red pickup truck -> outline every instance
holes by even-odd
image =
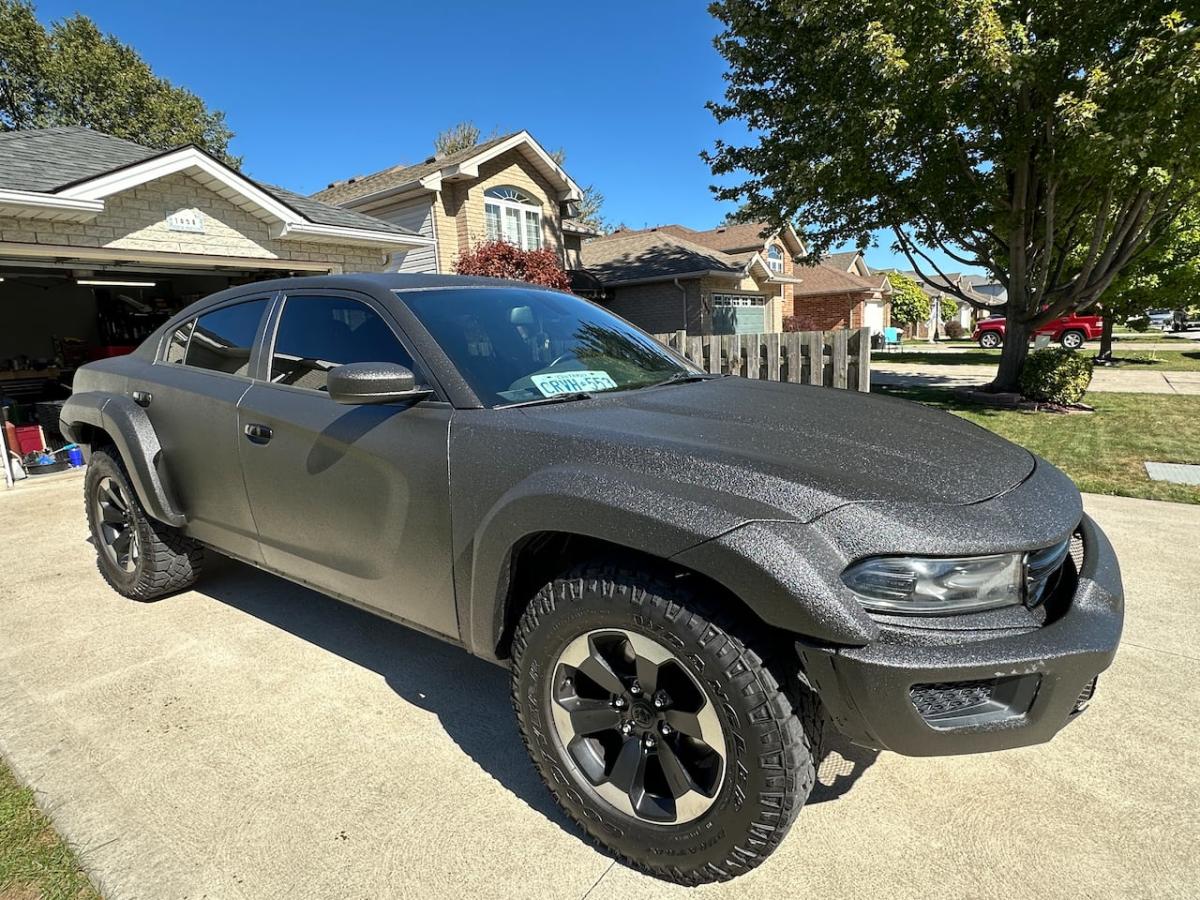
[[[1097,340],[1102,335],[1103,319],[1100,315],[1083,315],[1072,313],[1053,321],[1035,330],[1034,335],[1048,335],[1067,349],[1078,349],[1086,340]],[[998,347],[1003,343],[1006,325],[1004,317],[996,316],[979,321],[972,335],[972,340],[977,342],[982,348],[989,349]]]

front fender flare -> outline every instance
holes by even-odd
[[[126,396],[105,392],[87,392],[73,395],[63,406],[60,422],[68,439],[81,444],[82,430],[76,426],[89,426],[102,430],[111,438],[125,465],[134,488],[147,514],[155,519],[176,527],[186,525],[187,518],[173,501],[159,467],[162,449],[156,433],[145,411]]]

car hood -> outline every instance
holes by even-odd
[[[807,521],[846,503],[863,502],[959,505],[977,503],[999,495],[1025,480],[1035,468],[1035,458],[1027,451],[959,417],[911,402],[852,391],[727,377],[704,382],[684,383],[519,410],[530,425],[550,436],[572,462],[611,467],[658,483],[673,482],[690,490],[695,499],[752,518],[782,518]]]

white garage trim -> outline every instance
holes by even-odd
[[[1,189],[0,194],[0,215],[84,221],[92,219],[104,209],[104,203],[99,200],[85,200],[61,197],[47,193]]]
[[[0,260],[13,259],[46,260],[62,266],[75,261],[86,262],[183,266],[218,270],[225,269],[266,269],[288,271],[307,271],[319,273],[341,273],[342,267],[338,264],[237,256],[216,256],[159,251],[101,248],[86,248],[74,246],[0,242]]]
[[[429,237],[377,231],[304,222],[290,222],[275,226],[271,232],[273,238],[280,239],[334,242],[348,244],[363,244],[374,246],[384,244],[414,248],[419,247],[432,246],[434,241]]]

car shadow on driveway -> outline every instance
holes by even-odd
[[[382,676],[389,687],[405,701],[436,715],[450,738],[485,771],[528,806],[567,831],[582,837],[582,832],[562,813],[533,767],[519,735],[511,705],[508,672],[450,644],[238,562],[214,556],[206,574],[194,590]],[[841,798],[873,762],[879,753],[852,745],[827,726],[823,758],[809,803],[813,805]]]
[[[381,675],[389,687],[405,701],[436,715],[450,738],[483,769],[527,805],[568,830],[577,831],[561,811],[533,767],[518,732],[510,700],[508,672],[450,644],[251,567],[213,555],[213,563],[194,590]]]

